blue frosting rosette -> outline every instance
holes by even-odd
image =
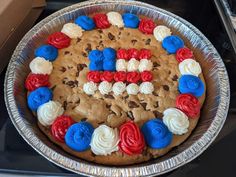
[[[115,71],[116,69],[116,61],[104,61],[103,64],[103,69],[106,71]]]
[[[103,69],[103,62],[102,61],[100,62],[90,62],[89,65],[89,69],[92,71],[102,71]]]
[[[154,149],[159,149],[164,148],[170,144],[172,140],[173,136],[173,135],[168,129],[161,119],[158,118],[150,120],[143,124],[141,130],[144,136],[146,142],[148,146]]]
[[[124,24],[125,27],[130,28],[138,28],[140,20],[139,20],[138,16],[130,13],[126,13],[122,15],[123,20]]]
[[[79,16],[79,17],[75,19],[75,24],[79,25],[82,29],[87,31],[90,30],[94,29],[95,28],[95,24],[92,18],[82,15],[84,16]]]
[[[98,50],[91,50],[88,55],[89,60],[92,62],[100,62],[104,60],[104,56],[102,51]]]
[[[36,49],[35,52],[35,56],[38,57],[42,57],[46,59],[46,60],[53,61],[57,58],[58,54],[58,49],[53,46],[49,45],[42,45]]]
[[[180,93],[189,93],[197,97],[199,97],[203,95],[204,94],[204,90],[205,90],[204,84],[199,77],[198,77],[191,75],[182,75],[179,80],[178,86]]]
[[[177,50],[184,47],[184,43],[182,39],[180,37],[173,35],[169,36],[168,36],[164,38],[162,42],[162,46],[168,53],[173,54],[177,52]]]
[[[49,88],[45,87],[40,87],[35,90],[31,92],[30,93],[27,100],[29,108],[33,111],[37,111],[37,108],[43,104],[46,103],[51,100],[53,95],[51,90]]]
[[[104,48],[103,50],[104,62],[109,61],[115,61],[116,59],[116,50],[112,48]]]
[[[92,125],[90,123],[86,122],[81,122],[74,124],[68,128],[68,129],[65,136],[65,141],[67,145],[67,146],[76,151],[80,151],[79,152],[87,150],[89,147],[90,149],[90,144],[92,136],[94,129]]]

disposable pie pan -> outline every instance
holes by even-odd
[[[94,176],[156,176],[173,170],[189,162],[198,156],[209,146],[219,133],[226,119],[230,97],[230,93],[228,76],[223,61],[214,47],[204,35],[196,28],[188,22],[181,18],[171,13],[157,7],[136,1],[112,0],[100,0],[96,1],[89,1],[72,5],[53,14],[43,20],[35,26],[25,35],[16,48],[8,66],[5,79],[5,101],[11,120],[20,134],[34,149],[48,160],[61,167],[79,174]],[[168,26],[175,30],[174,32],[182,37],[187,45],[191,46],[195,56],[199,59],[207,86],[205,102],[201,112],[201,117],[195,129],[186,141],[162,157],[142,163],[128,166],[106,166],[93,163],[73,157],[54,144],[41,132],[33,115],[27,106],[27,94],[24,85],[24,80],[30,71],[28,66],[34,55],[34,51],[37,45],[44,43],[46,37],[51,33],[57,30],[60,30],[63,24],[70,21],[83,14],[87,15],[93,13],[102,11],[115,11],[128,12],[149,17],[153,19],[158,19]]]

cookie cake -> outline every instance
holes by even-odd
[[[38,120],[38,126],[49,139],[70,154],[85,160],[107,165],[125,165],[143,162],[163,155],[186,140],[196,126],[200,116],[200,111],[205,99],[206,86],[200,65],[191,50],[191,46],[186,46],[180,36],[173,33],[171,29],[155,20],[129,13],[108,12],[94,14],[90,16],[81,15],[72,22],[64,24],[61,29],[48,36],[46,41],[35,49],[35,57],[29,64],[30,72],[25,81],[25,86],[28,91],[27,100],[28,106]]]

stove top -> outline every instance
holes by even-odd
[[[160,0],[156,1],[148,0],[146,2],[167,10],[176,14],[184,18],[198,28],[212,43],[217,49],[225,63],[231,83],[231,100],[230,109],[226,123],[220,134],[213,144],[200,156],[196,159],[182,167],[174,171],[162,176],[165,177],[174,177],[181,176],[188,177],[203,176],[214,177],[221,176],[234,177],[234,164],[236,163],[236,159],[234,157],[236,146],[236,94],[236,83],[232,81],[236,74],[236,57],[222,22],[213,1],[195,0],[180,0],[176,1],[170,0]],[[0,74],[0,156],[0,173],[43,175],[70,176],[76,176],[76,175],[56,166],[48,161],[31,148],[20,136],[11,122],[6,109],[4,101],[3,88],[5,71]],[[58,1],[54,0],[47,0],[48,5],[38,20],[39,21],[54,12],[64,7],[72,4],[78,2],[78,0],[62,0]],[[215,167],[213,168],[209,168],[209,164]]]

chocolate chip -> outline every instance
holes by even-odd
[[[129,101],[128,103],[128,107],[131,108],[136,108],[140,106],[136,103],[137,102],[132,101]]]
[[[100,29],[98,29],[99,34],[100,33],[102,33],[104,32]]]
[[[74,103],[76,104],[80,104],[80,99],[79,99]]]
[[[127,35],[128,36],[131,34],[128,32]]]
[[[62,105],[62,106],[64,109],[65,111],[67,107],[67,101],[64,101]]]
[[[54,85],[51,89],[53,92],[56,87],[56,85]]]
[[[129,95],[128,95],[124,97],[124,99],[128,99],[129,97]]]
[[[107,104],[106,103],[106,108],[110,109],[111,105]]]
[[[140,103],[144,109],[145,111],[146,109],[147,103],[143,103],[145,102],[141,103]]]
[[[70,52],[69,51],[65,51],[64,54],[65,55],[69,54]]]
[[[86,118],[82,118],[81,121],[84,122],[88,119]]]
[[[73,66],[67,66],[67,67],[69,70],[73,68]]]
[[[82,70],[84,70],[82,69],[88,66],[85,64],[77,64],[77,71],[80,72]]]
[[[167,85],[163,85],[163,89],[167,91],[169,91],[169,86]]]
[[[132,120],[134,120],[134,117],[132,112],[130,111],[127,112],[129,118]]]
[[[105,122],[103,120],[102,122],[98,122],[98,124],[104,124]]]
[[[153,67],[159,67],[161,65],[157,63],[158,62],[153,62]]]
[[[104,97],[106,98],[113,99],[115,98],[111,95],[105,94]]]
[[[124,27],[122,27],[118,29],[123,30],[124,30]]]
[[[153,111],[153,115],[154,114],[156,118],[160,118],[164,115],[158,111]]]
[[[174,75],[172,79],[173,81],[177,81],[178,80],[178,76],[176,75]]]
[[[78,43],[82,40],[80,38],[77,38],[76,43]]]
[[[115,36],[111,33],[109,31],[108,36],[108,38],[111,40],[115,40]]]
[[[121,35],[121,31],[117,34],[120,35]]]
[[[101,38],[99,39],[102,39],[102,35],[98,36]]]
[[[78,85],[78,81],[76,80],[75,79],[74,83],[77,87]]]
[[[155,96],[160,96],[155,92],[153,92],[154,97]]]
[[[75,82],[73,81],[69,81],[65,84],[71,87],[72,88],[76,87],[75,86]]]
[[[66,68],[62,66],[60,69],[60,71],[64,73],[67,69]]]
[[[82,55],[85,57],[87,57],[87,54],[84,52],[82,52]]]
[[[159,107],[159,103],[160,102],[156,101],[156,105],[154,105],[154,108],[158,108]]]
[[[92,50],[91,45],[92,44],[88,43],[86,49],[84,50],[88,53]]]
[[[134,39],[130,41],[133,43],[131,44],[136,45],[134,44],[138,41]]]
[[[63,77],[62,83],[65,84],[66,84],[66,80],[68,79],[66,76],[64,79]]]
[[[149,38],[145,41],[145,45],[150,45],[151,39]]]
[[[168,72],[169,76],[171,73],[170,69]]]
[[[79,73],[81,72],[76,72],[76,77],[79,77]]]

